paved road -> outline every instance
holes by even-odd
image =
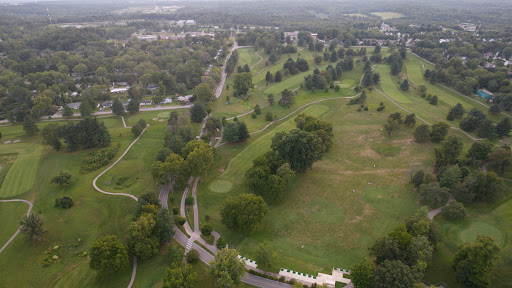
[[[454,199],[453,195],[450,195],[450,196],[447,203],[443,206],[433,210],[429,212],[428,211],[428,215],[429,219],[433,219],[434,217],[440,213],[441,213],[442,209],[447,206],[451,204],[449,203],[455,200]]]
[[[0,200],[0,202],[22,202],[28,204],[29,207],[26,214],[27,218],[29,216],[31,211],[33,207],[33,205],[30,201],[22,199],[12,199],[8,200]],[[0,249],[0,253],[11,243],[20,232],[21,227],[17,229],[17,230],[14,234]]]
[[[226,60],[222,68],[222,72],[221,81],[219,82],[217,87],[215,91],[215,97],[218,98],[221,96],[225,81],[228,75],[226,74],[225,70],[227,62],[229,59],[234,50],[242,48],[247,48],[252,46],[238,46],[237,42],[235,42],[230,51],[230,53],[226,58]]]
[[[189,109],[194,105],[190,104],[189,105],[177,106],[159,106],[143,108],[140,108],[139,112],[155,111],[166,110],[185,109]],[[100,111],[93,113],[92,116],[96,116],[107,115],[113,114],[113,112],[111,111]],[[62,114],[57,114],[51,115],[51,118],[63,118]],[[41,120],[47,120],[49,116],[43,116],[42,115]],[[6,119],[0,121],[0,123],[8,123],[10,122]],[[73,116],[78,117],[82,116],[81,115],[80,113],[74,113]],[[73,120],[71,119],[66,119],[69,120]],[[127,128],[129,127],[124,127]]]

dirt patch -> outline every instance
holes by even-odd
[[[392,143],[394,144],[398,143],[403,144],[411,144],[414,140],[414,138],[411,138],[409,139],[393,140]]]
[[[360,155],[363,156],[375,158],[380,158],[380,155],[376,152],[373,150],[369,148],[365,149],[367,150],[361,151]]]

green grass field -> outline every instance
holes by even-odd
[[[394,12],[374,12],[370,14],[372,14],[382,18],[383,20],[387,20],[391,19],[404,17],[404,15],[400,13]]]
[[[288,130],[294,127],[293,117],[247,144],[225,145],[219,148],[214,172],[205,177],[200,185],[198,198],[202,220],[207,214],[218,232],[227,239],[230,246],[238,248],[245,257],[253,258],[258,243],[268,239],[279,251],[278,266],[307,273],[325,272],[334,267],[348,268],[366,254],[367,247],[416,210],[416,197],[407,185],[410,164],[431,167],[431,145],[419,145],[412,141],[412,130],[404,129],[389,139],[381,131],[381,126],[388,114],[397,111],[388,100],[383,102],[391,110],[377,114],[375,110],[382,99],[373,91],[369,95],[370,112],[356,112],[357,106],[346,106],[347,100],[332,100],[306,108],[305,113],[334,123],[335,143],[331,152],[310,171],[299,175],[288,189],[283,202],[272,206],[262,228],[249,238],[230,230],[221,224],[218,210],[225,197],[248,192],[240,182],[252,159],[268,150],[271,137],[278,131]],[[235,184],[231,192],[224,194],[210,191],[208,187],[218,179],[228,179]]]
[[[5,202],[0,204],[0,219],[2,219],[2,229],[0,229],[0,248],[11,238],[18,228],[20,220],[25,216],[28,208],[27,204],[20,202]]]
[[[2,153],[11,154],[17,154],[16,160],[13,162],[1,184],[0,191],[0,197],[4,198],[21,194],[26,192],[32,188],[34,184],[38,164],[41,157],[42,149],[41,145],[26,143],[13,143],[9,144],[2,144]]]

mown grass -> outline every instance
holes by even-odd
[[[16,160],[12,164],[1,184],[0,191],[0,197],[4,198],[21,194],[28,191],[33,187],[35,179],[38,164],[41,157],[42,149],[41,145],[26,143],[12,143],[7,145],[3,144],[2,149],[2,153],[11,154],[17,154]]]
[[[394,12],[374,12],[370,14],[372,14],[382,18],[384,20],[386,20],[391,19],[404,17],[404,15],[400,13]]]
[[[0,218],[2,222],[2,229],[0,229],[0,248],[11,238],[18,228],[20,220],[25,216],[28,209],[28,205],[24,203],[20,202],[5,202],[0,204]]]
[[[416,210],[416,196],[406,184],[410,176],[411,165],[428,168],[432,167],[431,144],[420,145],[412,141],[412,129],[403,129],[389,139],[380,129],[388,114],[398,110],[376,93],[370,92],[368,101],[370,110],[366,112],[356,112],[357,106],[346,106],[347,100],[330,100],[310,108],[327,105],[330,109],[317,117],[334,123],[335,143],[332,150],[307,173],[299,174],[287,190],[283,201],[272,206],[261,229],[251,236],[245,236],[226,228],[220,221],[219,208],[224,198],[249,191],[240,183],[243,178],[243,171],[258,148],[263,154],[269,147],[258,143],[270,141],[271,135],[260,135],[248,144],[224,145],[219,148],[214,171],[200,183],[198,196],[201,218],[208,214],[216,230],[227,240],[231,247],[238,248],[245,257],[254,258],[258,243],[267,239],[279,250],[278,266],[308,273],[327,272],[334,267],[349,268],[367,253],[367,247]],[[236,184],[231,192],[225,194],[208,191],[208,184],[227,175]],[[274,134],[277,129],[292,129],[293,117],[267,133]],[[374,111],[382,100],[388,108],[383,114]],[[378,154],[389,150],[391,154]],[[248,158],[244,161],[234,160]]]

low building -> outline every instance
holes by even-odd
[[[182,103],[183,104],[189,103],[194,96],[192,95],[188,95],[186,96],[180,96],[178,97],[178,101]]]
[[[477,95],[484,99],[486,99],[486,100],[491,98],[494,97],[494,94],[486,89],[484,88],[485,89],[481,89],[477,91]]]
[[[111,101],[106,101],[102,103],[103,108],[111,108],[113,104],[113,102]]]
[[[159,85],[155,84],[150,84],[152,85],[148,85],[147,88],[148,89],[153,91],[158,89],[159,87]]]
[[[121,87],[117,88],[111,88],[110,93],[118,94],[121,93],[126,93],[128,91],[129,87]]]
[[[170,97],[166,97],[165,100],[164,98],[160,104],[168,104],[172,103],[172,98]]]
[[[72,109],[78,110],[80,108],[81,102],[77,102],[73,103],[71,103],[65,104]]]
[[[143,106],[147,106],[152,105],[152,100],[144,100],[138,103],[140,104],[138,105]]]

